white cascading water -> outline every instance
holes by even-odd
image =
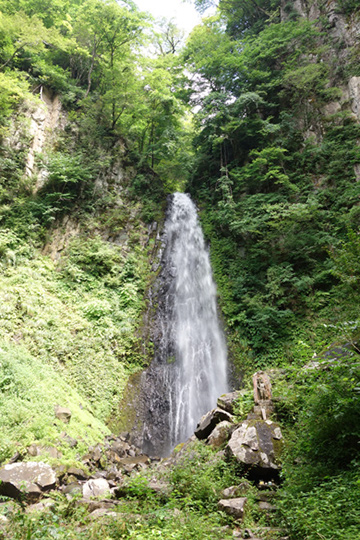
[[[172,211],[165,225],[165,233],[171,249],[169,253],[170,261],[174,271],[174,318],[170,329],[174,332],[175,354],[173,385],[170,406],[170,434],[172,442],[176,444],[192,435],[201,416],[216,405],[217,398],[227,390],[227,352],[224,337],[218,321],[216,301],[216,288],[213,280],[208,252],[206,248],[202,231],[198,222],[196,208],[188,195],[181,193],[174,193]]]
[[[151,454],[166,455],[179,443],[191,436],[201,416],[216,406],[217,398],[227,390],[227,351],[224,336],[217,317],[216,290],[212,275],[209,257],[201,228],[198,221],[196,207],[187,194],[175,193],[172,197],[171,206],[165,224],[164,233],[165,247],[162,259],[162,268],[163,284],[160,291],[160,298],[157,319],[159,338],[155,344],[155,357],[148,376],[149,419],[145,429],[145,449]],[[158,384],[158,390],[153,389]],[[167,416],[166,423],[163,416]]]

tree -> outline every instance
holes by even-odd
[[[161,19],[159,23],[159,32],[155,32],[155,45],[157,50],[159,54],[164,56],[168,54],[174,54],[178,52],[184,42],[184,32],[177,27],[172,20],[169,21],[165,19]]]

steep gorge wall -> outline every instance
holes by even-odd
[[[108,422],[112,429],[119,429],[119,405],[128,379],[149,363],[147,315],[150,300],[146,297],[149,284],[155,274],[158,230],[158,223],[145,223],[142,218],[143,202],[132,188],[132,182],[138,171],[135,163],[129,157],[126,143],[121,139],[102,145],[102,141],[88,139],[94,146],[94,176],[85,178],[86,194],[81,188],[72,189],[70,204],[60,191],[72,183],[71,172],[77,173],[77,156],[87,154],[88,148],[79,146],[78,123],[62,108],[60,98],[43,89],[41,98],[22,105],[16,113],[6,142],[8,151],[19,155],[17,175],[14,179],[14,196],[7,206],[9,213],[6,224],[5,241],[14,241],[14,264],[7,269],[2,251],[0,255],[0,299],[1,311],[11,316],[0,332],[0,341],[8,339],[15,351],[19,348],[29,353],[29,363],[41,361],[46,369],[60,373],[63,380],[81,396],[80,402],[100,422]],[[53,221],[42,219],[42,209],[53,211]],[[46,168],[53,158],[57,167],[55,179],[51,175],[54,169]],[[61,402],[63,406],[73,407],[69,397],[69,403]],[[57,400],[56,382],[52,386]],[[27,256],[21,256],[21,250],[26,251]]]
[[[320,106],[315,99],[309,99],[303,105],[303,114],[299,117],[300,126],[303,132],[305,140],[312,136],[320,143],[324,132],[324,123],[338,113],[348,111],[353,119],[358,123],[360,122],[360,76],[352,73],[358,72],[356,60],[360,53],[360,12],[345,13],[337,0],[296,0],[292,3],[283,0],[281,6],[281,21],[289,20],[290,12],[296,12],[299,16],[315,23],[323,34],[322,41],[327,43],[329,49],[320,53],[320,61],[325,62],[330,66],[329,81],[329,86],[335,86],[340,90],[337,99]],[[354,175],[360,180],[360,165],[354,165]],[[315,56],[309,60],[315,63],[319,61],[319,57]],[[351,64],[351,69],[343,70]]]

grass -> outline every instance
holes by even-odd
[[[136,247],[126,252],[97,237],[77,239],[66,250],[58,266],[50,258],[35,253],[14,237],[13,233],[8,233],[9,238],[2,237],[3,250],[0,254],[0,287],[1,399],[1,441],[0,460],[8,459],[18,446],[23,448],[34,441],[49,443],[57,441],[64,426],[54,424],[54,405],[69,406],[73,414],[70,424],[66,428],[68,435],[90,443],[103,437],[108,431],[105,424],[110,418],[114,419],[128,376],[144,366],[145,358],[139,343],[139,328],[144,307],[144,295],[148,270],[146,252],[142,252]],[[70,449],[64,452],[70,456]]]

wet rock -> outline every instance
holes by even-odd
[[[247,500],[244,496],[240,498],[230,499],[223,499],[219,501],[218,505],[219,509],[232,516],[236,519],[242,520],[244,516],[244,510]]]
[[[198,439],[206,439],[220,422],[225,421],[232,422],[233,418],[232,415],[221,409],[217,408],[210,411],[203,416],[198,424],[196,429],[195,434]]]
[[[55,416],[60,420],[65,423],[69,423],[72,415],[71,411],[68,408],[57,405],[55,408]]]
[[[107,480],[103,478],[93,479],[88,481],[83,485],[82,490],[84,499],[89,499],[92,497],[97,497],[102,496],[110,492],[110,486]]]
[[[222,421],[216,426],[209,436],[207,441],[209,445],[213,446],[215,448],[219,447],[229,440],[231,431],[233,424],[227,421]]]
[[[20,498],[25,494],[26,499],[31,501],[40,499],[43,493],[55,487],[56,481],[56,476],[54,470],[48,465],[41,462],[30,462],[22,463],[6,464],[0,471],[0,494],[14,498]]]
[[[234,431],[226,448],[226,454],[231,457],[234,457],[237,461],[246,465],[259,467],[261,469],[270,469],[275,470],[279,469],[279,460],[281,449],[281,443],[280,441],[282,437],[280,427],[275,423],[269,420],[246,420],[241,426]]]

